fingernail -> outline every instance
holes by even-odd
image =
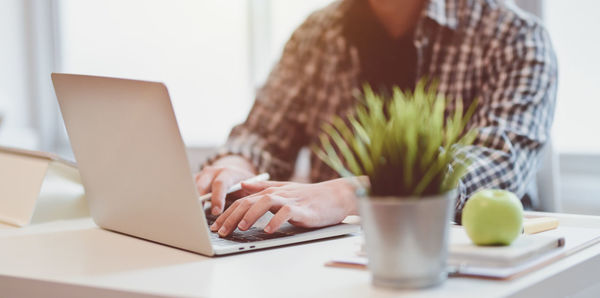
[[[217,230],[217,225],[218,224],[214,223],[210,226],[210,230],[213,232],[216,232]]]
[[[246,229],[248,223],[247,222],[245,219],[243,219],[239,222],[238,227],[241,229]]]
[[[218,230],[218,234],[221,236],[225,236],[226,234],[226,230],[225,226],[223,226]]]
[[[265,232],[270,233],[272,229],[270,226],[266,226],[264,229]]]
[[[213,206],[211,213],[212,211],[212,215],[219,215],[220,211],[219,207],[215,206],[214,208]]]

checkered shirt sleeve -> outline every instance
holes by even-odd
[[[554,113],[557,74],[556,59],[546,31],[540,25],[534,24],[530,26],[513,27],[512,39],[492,50],[487,63],[488,73],[492,74],[481,87],[479,108],[470,126],[478,128],[479,134],[473,146],[463,148],[463,153],[473,161],[459,186],[460,197],[457,203],[457,211],[461,210],[468,197],[474,192],[483,188],[496,188],[510,190],[520,197],[524,197],[528,183],[536,171],[538,156],[548,140]],[[460,223],[460,212],[456,212],[456,220]]]

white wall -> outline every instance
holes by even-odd
[[[61,0],[59,4],[61,61],[60,70],[66,72],[122,77],[165,82],[168,87],[183,137],[187,145],[202,146],[219,144],[224,142],[232,126],[244,120],[252,102],[253,94],[249,79],[247,13],[245,1],[198,1],[116,0],[94,1]]]
[[[598,132],[600,128],[600,118],[597,113],[600,108],[600,74],[597,69],[600,65],[600,35],[596,32],[600,26],[600,20],[597,16],[600,6],[600,2],[595,0],[564,1],[560,0],[546,0],[544,4],[544,20],[550,34],[558,58],[559,68],[559,75],[556,114],[554,126],[554,141],[560,153],[591,154],[600,155],[600,139]]]

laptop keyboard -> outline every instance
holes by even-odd
[[[291,236],[314,230],[314,229],[295,227],[290,227],[285,228],[281,229],[271,234],[267,233],[263,229],[256,227],[252,227],[246,231],[241,231],[237,229],[228,236],[226,237],[219,237],[217,233],[210,232],[211,240],[216,243],[223,242],[226,240],[243,243],[260,241],[273,239],[278,238]],[[214,216],[207,211],[205,215],[209,226],[213,224],[218,216]]]

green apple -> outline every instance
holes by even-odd
[[[521,234],[523,219],[523,208],[522,204],[515,194],[509,191],[497,189],[486,189],[477,192],[471,196],[464,206],[462,213],[462,223],[470,239],[477,245],[509,245]]]

